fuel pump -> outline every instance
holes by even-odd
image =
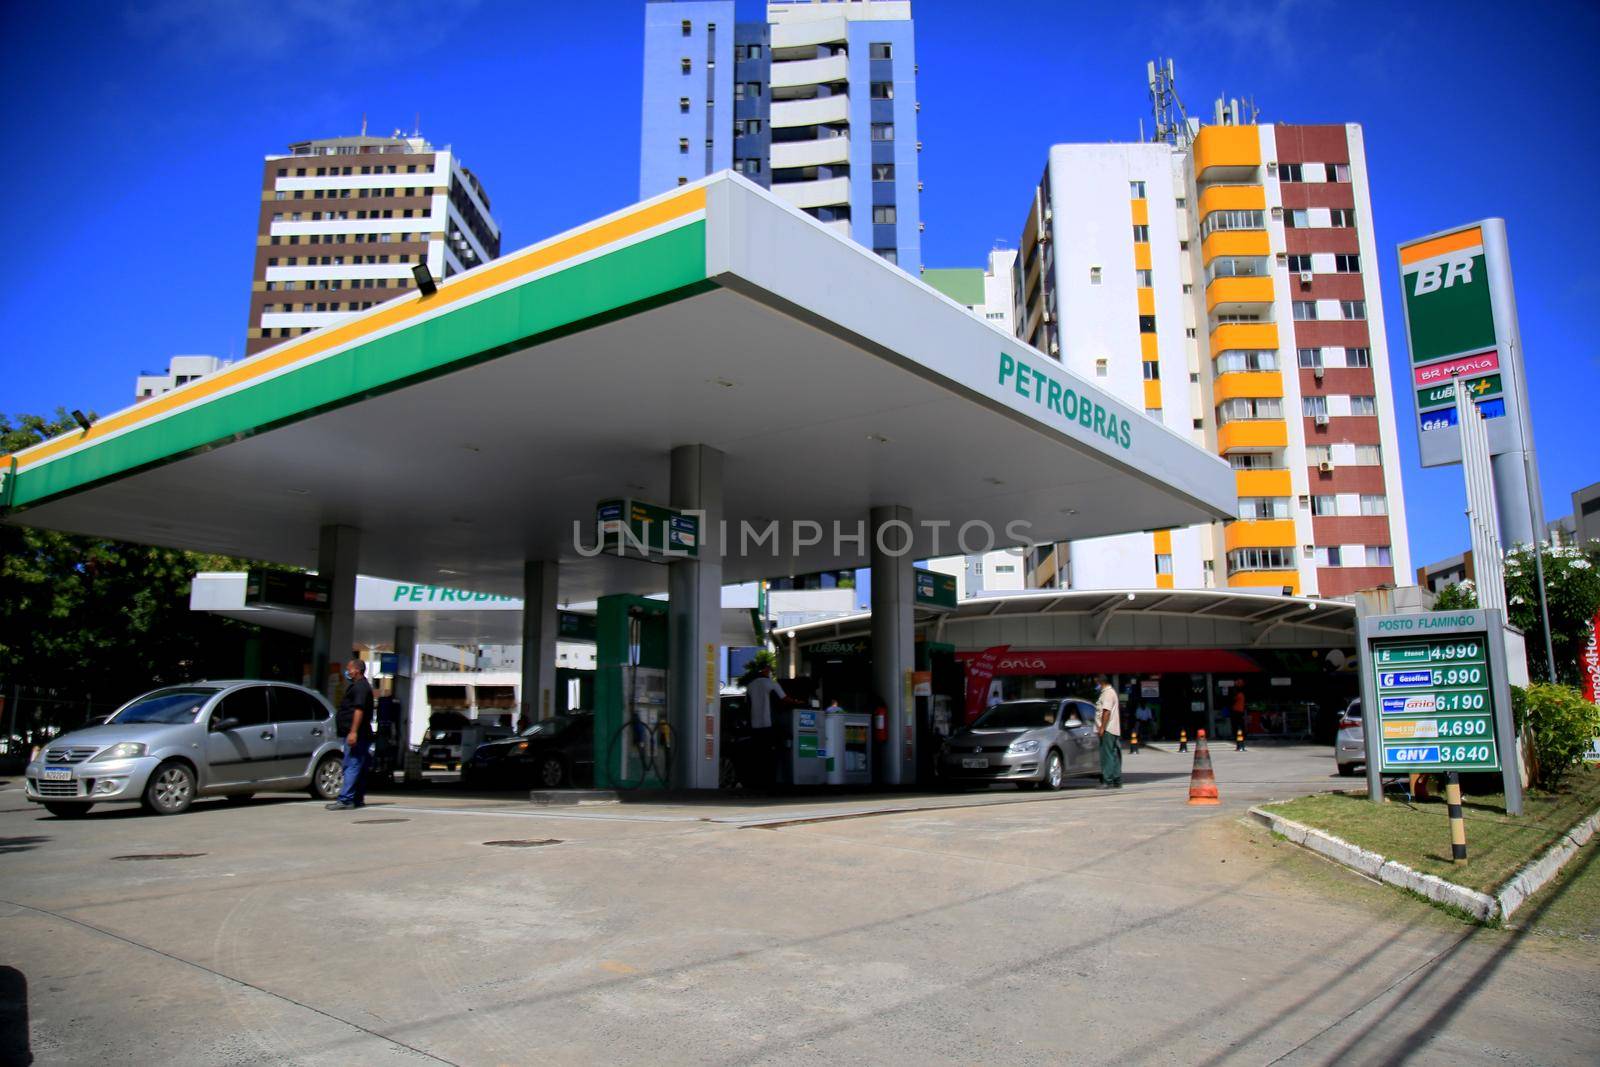
[[[596,788],[664,788],[670,781],[673,737],[668,722],[668,611],[665,602],[627,595],[602,596],[597,604],[594,739]]]

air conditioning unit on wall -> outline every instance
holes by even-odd
[[[1325,427],[1329,425],[1330,421],[1330,416],[1326,414],[1317,414],[1314,419],[1316,427]]]
[[[1330,461],[1322,461],[1318,467],[1320,473],[1332,473],[1335,469],[1335,465]]]
[[[1299,281],[1302,286],[1311,286],[1313,279],[1313,274],[1309,271],[1303,271],[1299,273]]]

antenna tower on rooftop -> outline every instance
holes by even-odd
[[[1184,108],[1176,89],[1174,64],[1171,59],[1159,59],[1147,63],[1147,80],[1155,124],[1152,142],[1164,142],[1177,146],[1187,145],[1190,140],[1190,128]]]

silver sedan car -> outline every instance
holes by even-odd
[[[969,783],[1004,781],[1017,783],[1020,788],[1044,787],[1059,790],[1068,776],[1098,774],[1098,738],[1094,726],[1094,706],[1085,700],[1052,698],[1008,701],[992,706],[969,726],[953,734],[939,750],[935,767],[942,780]]]
[[[1367,762],[1362,704],[1358,698],[1350,702],[1339,721],[1335,741],[1335,756],[1337,772],[1342,776],[1354,776]]]
[[[239,800],[259,791],[309,791],[313,798],[333,800],[342,788],[342,748],[332,707],[322,695],[298,685],[255,681],[215,681],[163,688],[140,696],[121,707],[103,724],[64,734],[38,749],[25,769],[25,797],[61,818],[85,815],[96,803],[141,802],[148,811],[169,816],[186,810],[198,795],[220,795]]]

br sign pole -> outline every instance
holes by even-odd
[[[1504,614],[1498,610],[1364,616],[1360,623],[1363,711],[1370,799],[1382,803],[1382,775],[1499,771],[1503,779],[1508,814],[1521,814],[1522,804],[1506,662]]]

